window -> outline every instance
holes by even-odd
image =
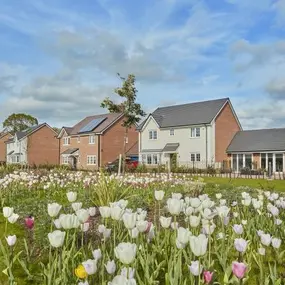
[[[63,144],[65,145],[69,145],[70,143],[70,137],[64,137],[64,141]]]
[[[149,154],[147,156],[147,164],[152,164],[152,156],[153,155]]]
[[[90,135],[89,138],[89,144],[95,144],[95,135]]]
[[[63,164],[69,164],[69,157],[67,156],[63,156]]]
[[[245,167],[251,169],[252,169],[252,155],[250,154],[245,154]]]
[[[155,130],[150,130],[149,133],[149,139],[152,140],[156,140],[157,138],[157,131]]]
[[[233,154],[232,157],[232,167],[235,172],[237,169],[237,154]]]
[[[146,155],[144,153],[142,156],[142,163],[146,163]]]
[[[77,139],[77,143],[80,143],[80,136],[78,136]]]
[[[197,153],[196,156],[196,161],[200,162],[201,156],[200,158],[200,153]]]
[[[201,161],[201,157],[200,153],[191,153],[190,156],[190,161],[192,162],[196,162],[194,161],[200,162]]]
[[[87,165],[96,165],[96,155],[88,155],[87,158]]]
[[[200,128],[191,128],[190,134],[191,138],[200,137]]]
[[[283,172],[283,154],[281,153],[277,153],[276,152],[275,157],[276,171],[279,172]]]
[[[20,161],[20,156],[18,154],[16,157],[16,163],[19,163]]]
[[[262,153],[261,156],[261,167],[262,169],[266,169],[266,153]]]
[[[174,129],[170,129],[170,136],[174,136]]]
[[[153,164],[158,164],[158,155],[157,154],[153,154]]]

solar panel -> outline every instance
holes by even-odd
[[[82,128],[80,129],[79,133],[87,132],[91,132],[93,130],[103,122],[106,118],[106,117],[102,118],[95,119],[91,121],[86,125]]]

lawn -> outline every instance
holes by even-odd
[[[200,284],[283,284],[285,240],[285,197],[273,192],[261,192],[256,190],[259,181],[243,179],[232,180],[208,177],[201,181],[192,181],[193,178],[171,177],[136,177],[131,175],[121,178],[91,173],[60,171],[45,171],[34,173],[21,172],[0,178],[1,206],[12,207],[19,218],[14,224],[8,223],[8,227],[5,235],[6,217],[0,216],[1,245],[0,258],[0,284],[16,284],[20,285],[35,284],[57,285],[68,284],[93,285],[97,284],[110,285],[147,285],[164,284],[169,285]],[[283,181],[267,181],[265,188],[281,191]],[[14,246],[9,247],[4,236],[17,235],[17,240]],[[35,224],[32,229],[26,228],[24,219],[33,215]],[[48,210],[48,204],[58,202],[54,210],[54,218]],[[57,238],[48,238],[48,233],[54,233]],[[74,193],[68,196],[69,191]]]

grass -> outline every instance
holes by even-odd
[[[251,188],[256,188],[266,190],[285,192],[285,180],[275,180],[257,179],[237,178],[232,178],[212,177],[203,177],[205,183],[212,183],[224,186],[232,186],[236,187],[241,186],[247,186]],[[195,179],[197,178],[199,177],[195,177]]]

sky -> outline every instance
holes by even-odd
[[[136,74],[137,99],[147,113],[152,112],[156,107],[229,97],[244,129],[285,127],[285,0],[140,0],[48,0],[0,0],[0,125],[12,113],[28,113],[38,118],[39,122],[46,122],[55,127],[71,126],[88,115],[106,113],[105,109],[100,108],[101,101],[106,97],[118,100],[113,90],[122,84],[116,73],[126,76],[130,73]]]

